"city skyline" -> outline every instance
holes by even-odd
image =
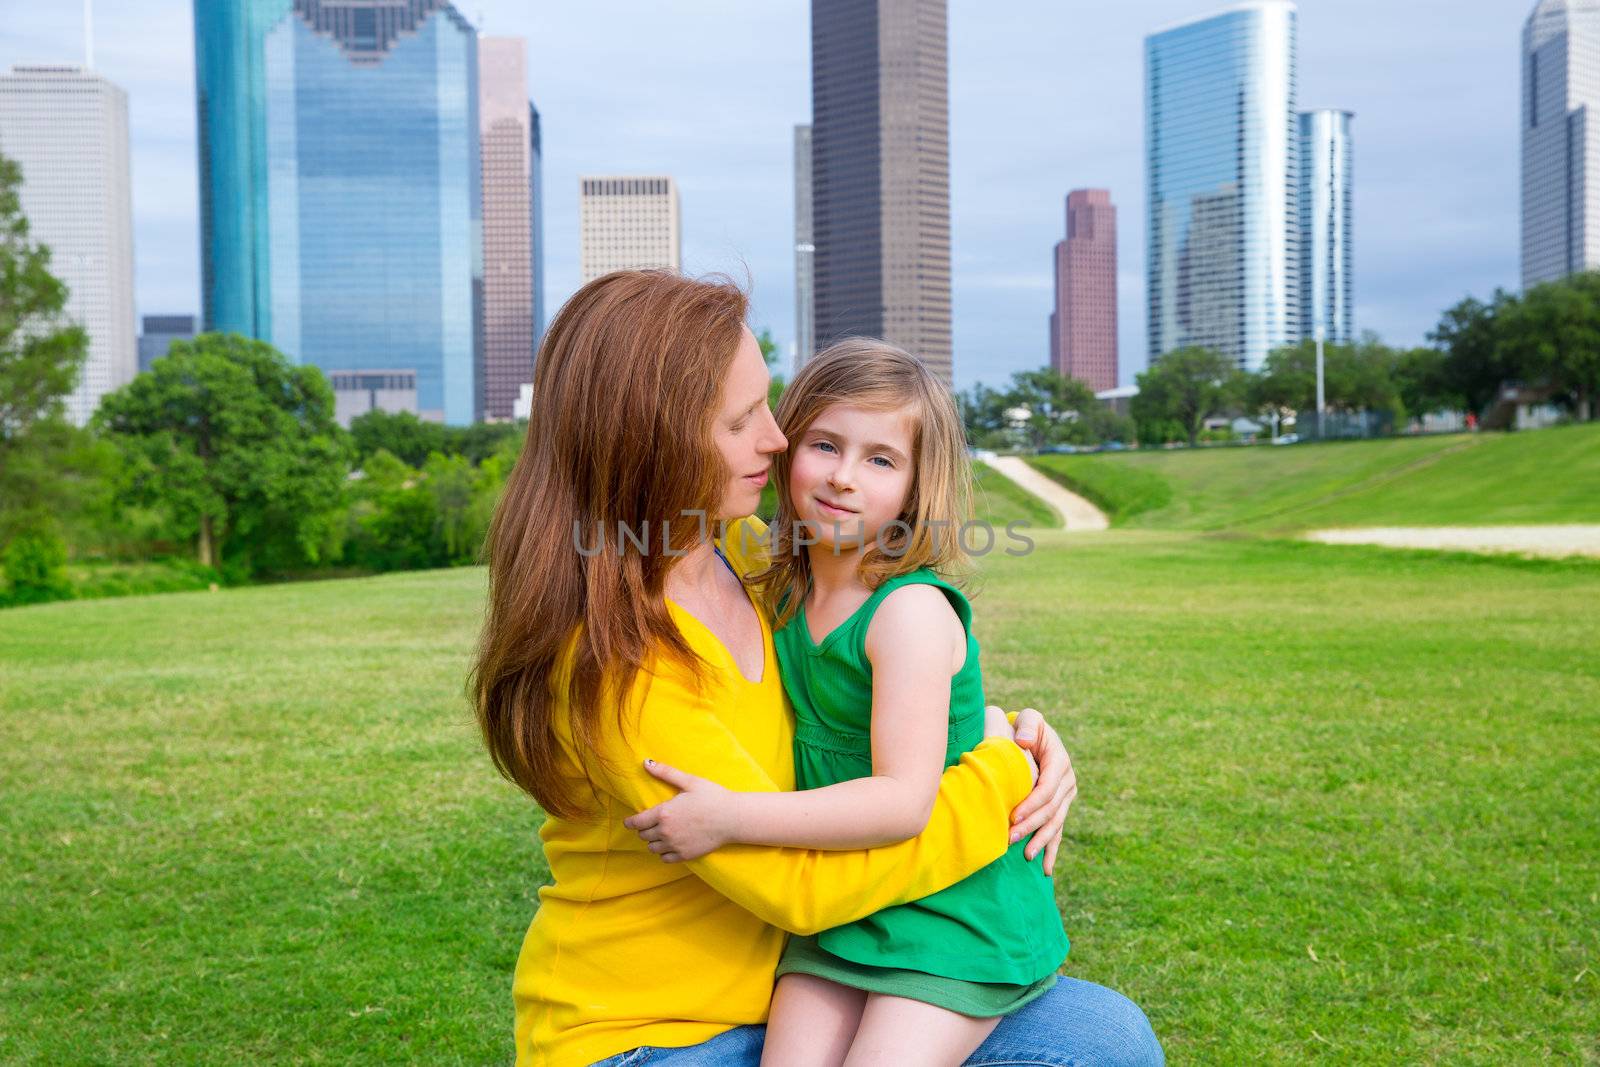
[[[553,308],[577,286],[577,174],[658,170],[677,176],[686,202],[685,266],[692,271],[725,270],[754,278],[753,327],[768,326],[787,346],[794,334],[793,126],[809,118],[808,6],[794,2],[686,13],[642,9],[631,31],[618,34],[602,12],[576,8],[529,13],[507,0],[485,0],[471,9],[488,33],[528,35],[531,90],[544,116],[550,192],[546,299]],[[1520,32],[1531,5],[1466,4],[1445,24],[1427,12],[1364,0],[1300,4],[1302,105],[1337,104],[1361,114],[1362,185],[1356,204],[1363,235],[1356,249],[1358,328],[1376,330],[1396,345],[1419,343],[1445,306],[1518,279],[1517,139]],[[1078,186],[1107,187],[1121,204],[1143,203],[1140,64],[1142,37],[1166,21],[1203,14],[1210,5],[1153,0],[1134,9],[1070,12],[1040,2],[997,11],[951,10],[953,281],[957,386],[1002,384],[1011,371],[1042,366],[1049,357],[1039,324],[1050,312],[1052,280],[1043,234],[1058,236],[1061,191]],[[98,69],[130,92],[139,311],[143,313],[198,312],[198,256],[191,11],[187,0],[137,0],[96,12]],[[82,59],[81,12],[67,5],[10,12],[0,62]],[[1123,380],[1144,367],[1143,212],[1123,212],[1120,291]],[[722,79],[684,79],[681,70],[698,63],[727,71]],[[1081,39],[1098,42],[1068,64],[1058,63],[1062,49]],[[1051,101],[1042,137],[1038,106],[1018,110],[1017,100]],[[728,57],[761,55],[759,75]],[[1376,40],[1366,29],[1380,19],[1391,31]],[[760,92],[737,91],[754,77]]]

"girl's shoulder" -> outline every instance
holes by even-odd
[[[914,586],[931,587],[939,591],[954,610],[964,629],[970,630],[972,622],[972,612],[970,602],[962,590],[930,568],[925,566],[886,580],[874,591],[869,601],[873,606],[872,611],[875,615],[891,595],[904,588]],[[919,604],[929,604],[930,591],[896,598],[901,601],[913,601]]]
[[[869,659],[904,642],[923,644],[946,641],[959,645],[965,644],[971,637],[971,609],[966,597],[957,587],[930,569],[924,567],[887,580],[874,592],[859,636],[861,654]]]

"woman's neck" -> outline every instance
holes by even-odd
[[[668,572],[665,583],[665,596],[669,599],[682,602],[716,595],[718,572],[724,565],[716,556],[713,543],[707,541],[699,541],[672,565]]]

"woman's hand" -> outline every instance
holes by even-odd
[[[1038,778],[1033,790],[1012,813],[1011,842],[1031,836],[1024,855],[1030,860],[1043,851],[1045,873],[1052,874],[1068,809],[1078,793],[1077,783],[1069,755],[1059,735],[1036,709],[1024,708],[1014,722],[1015,742],[1038,762]]]
[[[651,808],[633,815],[623,821],[624,826],[636,832],[652,852],[668,863],[697,859],[734,840],[735,813],[734,794],[720,785],[648,759],[644,768],[654,776],[681,791],[678,795]]]

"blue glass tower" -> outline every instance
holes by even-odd
[[[1200,346],[1220,351],[1245,369],[1258,369],[1272,349],[1299,340],[1300,273],[1296,88],[1296,7],[1288,0],[1249,0],[1210,16],[1162,30],[1146,38],[1146,110],[1148,217],[1148,331],[1150,360],[1181,347]]]
[[[445,0],[409,0],[377,7],[366,0],[195,0],[195,32],[199,121],[204,325],[207,330],[233,331],[269,341],[293,360],[333,371],[415,371],[419,414],[455,425],[471,423],[482,411],[481,312],[483,269],[476,32]]]
[[[1301,298],[1300,323],[1303,339],[1347,344],[1354,341],[1352,212],[1353,190],[1353,160],[1351,130],[1353,112],[1325,109],[1300,114],[1300,158]]]

